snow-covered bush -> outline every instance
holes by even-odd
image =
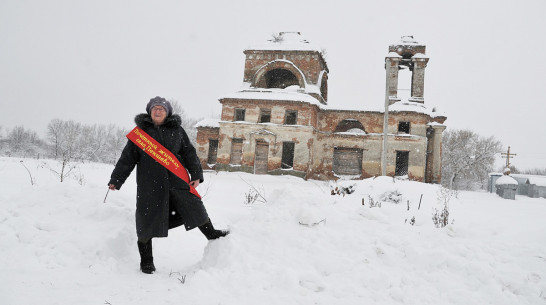
[[[470,130],[454,130],[444,132],[442,143],[442,185],[454,189],[463,189],[468,190],[485,189],[487,185],[488,174],[492,171],[495,160],[495,156],[502,150],[502,143],[494,137],[485,137],[477,134]]]
[[[336,185],[335,187],[331,186],[331,195],[341,195],[343,196],[354,193],[355,189],[355,184],[345,187],[346,186],[338,186]]]
[[[380,198],[380,201],[387,202],[389,202],[397,204],[401,202],[403,195],[397,190],[392,190],[394,191],[389,191],[382,194]]]

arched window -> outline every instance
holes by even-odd
[[[361,133],[365,134],[366,133],[364,127],[358,120],[352,119],[346,119],[342,121],[336,126],[335,132],[344,132]]]
[[[328,78],[326,73],[325,72],[322,76],[320,91],[321,91],[321,94],[324,100],[327,101],[328,99],[328,83],[327,85]]]
[[[286,89],[284,88],[294,85],[298,85],[299,87],[299,82],[296,76],[291,72],[285,69],[274,69],[266,72],[265,76],[266,84],[267,88],[275,88]]]

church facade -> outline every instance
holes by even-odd
[[[425,47],[407,36],[398,44],[391,45],[385,60],[386,72],[386,102],[389,108],[385,133],[385,111],[334,109],[328,106],[328,79],[329,69],[320,49],[306,40],[298,32],[284,32],[266,42],[253,45],[244,51],[245,58],[243,89],[220,98],[222,109],[220,120],[205,120],[197,124],[197,152],[204,168],[225,171],[242,171],[256,174],[293,175],[307,179],[330,180],[344,177],[359,179],[381,175],[383,171],[390,176],[406,176],[410,179],[424,182],[439,183],[441,178],[441,143],[446,117],[424,106],[424,74],[428,59],[425,54]],[[405,101],[398,97],[398,71],[404,68],[412,72],[411,97]]]

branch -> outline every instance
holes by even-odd
[[[239,178],[252,188],[259,196],[260,197],[265,201],[263,202],[267,202],[267,201],[255,187],[246,181],[240,176],[239,177]]]

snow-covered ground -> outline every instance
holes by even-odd
[[[180,228],[171,230],[168,238],[154,239],[154,256],[157,272],[152,275],[142,274],[138,268],[139,259],[134,228],[134,210],[136,189],[134,174],[120,191],[110,192],[105,204],[106,185],[113,166],[101,164],[83,164],[62,184],[49,168],[61,168],[57,161],[24,159],[24,163],[36,183],[31,186],[29,174],[17,158],[0,158],[0,304],[113,304],[330,304],[546,304],[546,199],[535,199],[517,196],[515,201],[501,199],[495,193],[463,192],[451,198],[437,186],[382,177],[360,181],[340,182],[337,187],[353,185],[355,192],[349,195],[331,195],[334,182],[306,181],[291,176],[255,176],[243,173],[206,172],[204,182],[199,188],[210,216],[217,227],[230,228],[232,235],[209,243],[198,230],[187,232]],[[437,229],[432,220],[433,211],[441,210],[444,201],[449,201],[449,226]],[[249,194],[254,186],[268,202],[245,203],[245,194]],[[370,207],[370,198],[381,203],[381,207]]]

